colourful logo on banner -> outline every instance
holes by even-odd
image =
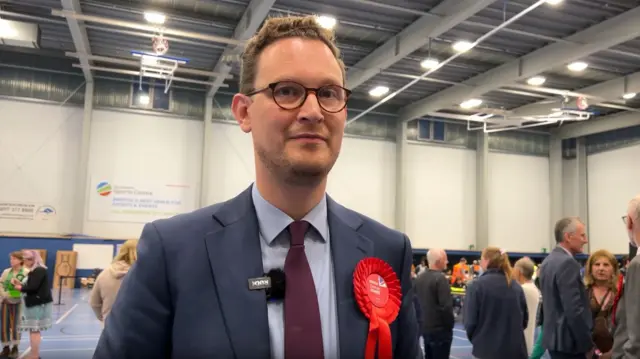
[[[110,195],[112,191],[112,187],[111,186],[108,182],[104,181],[98,184],[96,188],[97,192],[100,196],[106,196]]]

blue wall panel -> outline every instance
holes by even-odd
[[[9,254],[14,251],[25,249],[42,249],[47,250],[46,264],[48,268],[49,278],[52,282],[54,274],[56,255],[57,251],[62,250],[73,250],[73,244],[112,244],[114,248],[114,257],[115,255],[116,245],[126,242],[122,240],[82,239],[54,238],[39,238],[17,237],[0,237],[0,270],[9,267]],[[76,276],[86,277],[92,273],[94,269],[77,269]],[[79,287],[79,280],[76,280],[76,287]]]

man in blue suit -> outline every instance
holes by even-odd
[[[381,258],[391,266],[400,279],[403,297],[398,317],[391,325],[393,357],[401,359],[421,357],[411,283],[412,250],[406,236],[338,204],[325,194],[327,177],[340,152],[346,119],[346,102],[351,92],[344,88],[345,72],[332,32],[319,26],[314,17],[286,17],[267,20],[260,31],[249,41],[243,54],[239,93],[234,96],[232,110],[241,130],[252,135],[255,156],[256,182],[237,197],[193,212],[147,224],[143,230],[138,248],[138,260],[124,280],[94,354],[94,359],[117,359],[304,358],[364,358],[369,322],[361,312],[354,297],[353,273],[360,260],[367,257]],[[268,301],[264,291],[249,289],[248,280],[278,268],[284,269],[286,279],[284,301]]]

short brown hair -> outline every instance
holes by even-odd
[[[24,260],[22,251],[15,251],[10,253],[10,257],[13,257],[17,259],[21,262],[25,261]]]
[[[286,17],[276,17],[267,19],[257,34],[252,37],[247,43],[242,56],[242,60],[240,78],[239,82],[240,92],[246,94],[254,90],[257,67],[257,63],[260,55],[266,47],[275,42],[284,38],[297,37],[322,41],[327,45],[335,57],[342,71],[343,82],[345,78],[345,67],[343,62],[340,57],[340,51],[336,45],[334,31],[321,27],[317,20],[316,16],[288,16]]]

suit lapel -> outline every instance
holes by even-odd
[[[367,338],[369,323],[358,307],[353,294],[353,273],[359,261],[364,258],[373,255],[373,243],[367,238],[358,233],[358,229],[362,226],[363,222],[361,218],[354,213],[341,206],[328,197],[328,210],[331,241],[331,248],[335,277],[340,353],[340,358],[354,358],[363,357]]]
[[[264,291],[249,291],[248,286],[248,279],[263,276],[263,269],[258,222],[251,195],[251,187],[224,205],[212,216],[222,226],[206,235],[205,242],[221,311],[233,351],[236,358],[265,358],[271,356],[266,296]]]

